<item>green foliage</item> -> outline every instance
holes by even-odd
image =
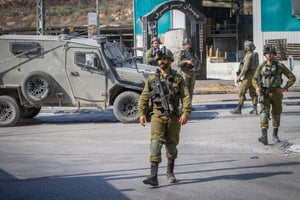
[[[104,5],[100,7],[100,13],[105,14],[103,15],[108,15],[110,13],[111,9],[112,8],[108,5]]]
[[[18,17],[19,16],[19,12],[15,11],[7,13],[7,16],[12,17]]]
[[[108,19],[109,22],[111,22],[115,21],[115,18],[111,16],[109,16]]]
[[[68,1],[68,3],[64,0],[49,0],[45,7],[46,21],[51,23],[51,26],[59,26],[67,21],[67,23],[71,22],[79,26],[83,25],[87,22],[86,17],[89,12],[96,12],[96,5],[94,0],[76,0]],[[35,26],[37,17],[36,14],[36,5],[35,1],[24,1],[20,2],[15,0],[13,4],[3,3],[1,4],[3,9],[0,10],[0,26],[4,27],[12,21],[17,26]],[[132,25],[133,21],[126,16],[122,16],[127,9],[132,9],[132,0],[99,0],[100,4],[99,3],[100,22],[104,24],[115,23],[117,19],[113,16],[121,15],[121,19],[118,19],[118,24],[128,25]],[[63,21],[60,19],[64,19]]]

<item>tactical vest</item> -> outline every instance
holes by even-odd
[[[194,52],[191,50],[187,51],[183,50],[181,50],[181,57],[183,60],[190,59],[194,58]]]
[[[195,55],[195,52],[191,49],[187,51],[185,50],[181,50],[180,54],[181,60],[190,60],[192,61],[192,65],[186,64],[185,63],[182,67],[181,65],[181,70],[186,73],[192,72],[191,71],[193,67],[197,67],[199,65],[199,61]]]
[[[280,87],[282,83],[282,79],[280,74],[278,72],[279,64],[278,62],[274,62],[271,66],[264,64],[261,67],[261,76],[262,86],[265,88],[278,88]]]
[[[256,69],[259,65],[259,56],[257,52],[253,52],[253,63],[251,63],[250,69],[256,70]]]
[[[170,73],[166,79],[160,79],[160,85],[158,82],[158,78],[160,78],[160,73],[156,74],[155,78],[151,80],[151,88],[155,91],[156,91],[153,96],[151,94],[151,103],[153,107],[154,108],[160,110],[164,113],[164,107],[162,103],[162,95],[163,95],[172,112],[176,112],[176,108],[178,107],[179,98],[178,93],[176,96],[176,90],[173,85],[177,85],[178,84],[174,82],[174,77],[175,77],[173,73]],[[157,88],[160,87],[162,88]]]

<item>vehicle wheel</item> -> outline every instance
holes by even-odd
[[[21,110],[21,118],[26,119],[31,119],[35,117],[37,115],[38,115],[41,109],[41,107],[22,107]]]
[[[115,100],[113,105],[114,109],[113,109],[115,117],[121,122],[126,123],[138,122],[139,117],[138,110],[138,104],[139,94],[135,92],[129,91],[128,91],[121,93]]]
[[[2,95],[4,96],[0,96],[0,127],[9,126],[14,126],[18,121],[20,117],[20,109],[18,104],[15,98],[8,96]]]
[[[47,74],[43,72],[37,71],[36,71],[29,74],[23,79],[22,86],[22,92],[23,94],[27,99],[28,100],[33,103],[40,103],[44,101],[53,96],[55,88],[55,83],[53,79]]]

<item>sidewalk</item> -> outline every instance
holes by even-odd
[[[196,80],[193,98],[193,104],[209,104],[213,103],[217,104],[230,105],[234,104],[236,105],[239,99],[239,87],[235,86],[233,80]],[[300,87],[292,87],[288,89],[290,90],[284,93],[283,101],[286,102],[290,102],[297,103],[294,105],[300,105]],[[250,102],[251,104],[251,99],[248,92],[247,92],[246,97],[246,102]]]
[[[193,99],[193,103],[200,103],[215,102],[224,103],[226,102],[237,103],[238,99],[239,87],[236,87],[233,80],[197,80],[195,86]],[[300,99],[300,87],[291,87],[288,92],[284,92],[284,100],[291,100]],[[246,94],[247,100],[251,100],[249,94]]]
[[[200,94],[230,94],[235,93],[233,94],[238,94],[239,91],[239,87],[235,86],[235,84],[233,80],[222,80],[214,79],[211,79],[207,80],[196,80],[194,92],[195,95]],[[291,92],[300,92],[300,87],[293,87],[293,86],[288,90]]]
[[[194,92],[194,94],[223,94],[234,93],[238,93],[239,89],[239,88],[234,85],[234,81],[232,80],[218,80],[212,79],[210,80],[196,80]]]

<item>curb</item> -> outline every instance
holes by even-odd
[[[236,89],[226,90],[200,90],[196,88],[193,93],[194,95],[209,94],[238,94],[239,92],[239,88],[237,87]],[[293,87],[289,89],[289,92],[300,92],[300,87]],[[217,85],[216,87],[218,87]],[[222,87],[221,85],[220,87]]]
[[[207,94],[237,94],[238,92],[238,90],[209,90],[205,91],[197,90],[192,94],[196,95]]]

